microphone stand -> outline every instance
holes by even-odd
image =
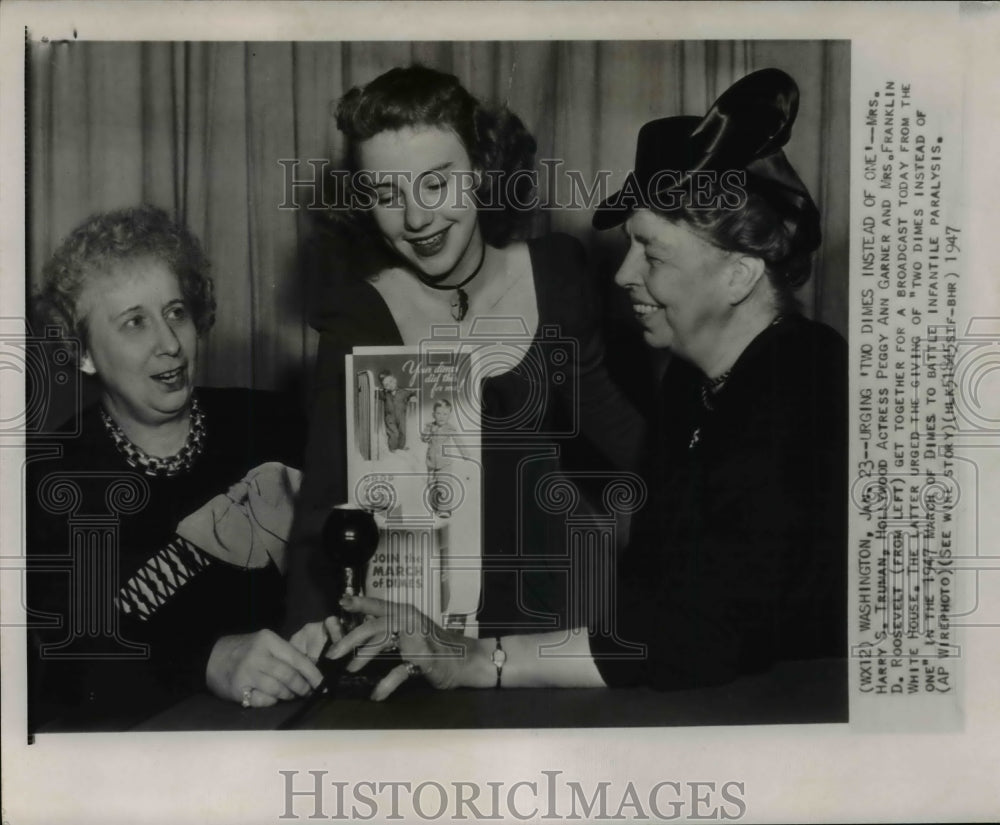
[[[337,507],[332,510],[324,525],[322,536],[323,549],[338,572],[337,586],[342,596],[362,595],[367,566],[376,551],[379,541],[379,529],[371,512],[354,507]],[[374,673],[362,674],[348,674],[345,669],[351,657],[345,656],[335,660],[326,657],[334,641],[328,638],[316,663],[324,677],[319,687],[306,699],[301,707],[280,725],[278,729],[294,729],[329,696],[347,692],[353,698],[363,698],[388,671],[402,662],[398,654],[382,654],[378,658],[385,664]],[[346,635],[362,621],[357,615],[340,611],[339,600],[333,614],[340,617]],[[372,668],[373,662],[366,667]]]

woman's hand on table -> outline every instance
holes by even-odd
[[[218,697],[242,703],[246,707],[265,707],[275,704],[280,700],[288,700],[306,696],[321,684],[323,676],[316,666],[306,655],[276,633],[266,629],[254,633],[221,637],[215,644],[210,654],[206,671],[206,682],[209,689]]]
[[[458,687],[490,687],[495,681],[496,671],[483,640],[469,638],[461,634],[443,629],[414,607],[367,597],[343,597],[341,607],[349,612],[366,614],[366,620],[336,643],[327,655],[334,660],[353,652],[355,656],[345,669],[356,673],[377,655],[397,651],[404,662],[391,670],[376,686],[371,696],[376,701],[384,700],[410,678],[420,675],[440,690]]]

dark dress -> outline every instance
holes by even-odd
[[[591,628],[591,648],[604,679],[611,686],[645,683],[660,689],[681,689],[728,682],[740,675],[761,671],[781,660],[845,657],[846,653],[847,485],[847,358],[845,342],[829,328],[793,315],[766,329],[744,351],[708,410],[701,397],[702,375],[687,363],[675,358],[664,377],[662,418],[649,472],[651,502],[636,520],[634,538],[620,561],[617,621],[613,628]],[[637,657],[623,642],[645,644],[645,654]]]
[[[636,468],[644,428],[642,419],[612,381],[604,365],[604,346],[595,288],[580,244],[566,235],[551,235],[528,242],[540,325],[519,367],[485,381],[482,389],[483,531],[483,598],[478,616],[480,635],[566,627],[570,568],[566,535],[567,514],[544,513],[537,505],[534,490],[554,472],[570,469],[602,470],[609,475]],[[402,338],[387,306],[375,288],[363,280],[343,280],[332,287],[324,300],[324,310],[316,325],[321,332],[305,476],[296,520],[294,552],[290,553],[288,633],[332,613],[336,606],[335,577],[316,540],[330,507],[346,500],[344,356],[357,346],[402,346]]]
[[[91,407],[67,427],[80,435],[63,441],[63,456],[51,457],[51,447],[32,445],[27,487],[28,607],[39,612],[29,632],[29,710],[31,731],[49,722],[54,729],[116,729],[124,727],[205,686],[205,670],[211,648],[220,636],[278,627],[284,608],[284,578],[273,564],[249,570],[210,557],[194,558],[180,548],[169,557],[183,583],[148,618],[112,602],[149,562],[175,539],[176,526],[187,516],[243,478],[250,469],[270,460],[301,467],[303,432],[301,416],[277,393],[201,388],[196,394],[205,417],[205,448],[189,470],[169,478],[144,475],[127,464],[103,426],[98,407]],[[67,564],[81,541],[87,543],[91,574],[78,586]],[[75,617],[95,613],[83,603],[108,607],[103,617],[80,620]],[[58,617],[59,627],[42,627],[42,613]],[[76,627],[71,645],[60,647]],[[57,647],[40,656],[41,645]],[[118,639],[108,632],[117,621]],[[83,587],[82,601],[73,592]]]

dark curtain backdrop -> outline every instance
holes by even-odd
[[[822,210],[825,242],[817,258],[816,275],[801,295],[806,311],[845,332],[847,317],[850,47],[847,41],[627,42],[321,43],[33,43],[29,53],[29,287],[36,285],[43,263],[67,232],[92,213],[142,202],[157,204],[183,219],[203,241],[212,263],[220,307],[216,325],[203,344],[201,380],[206,385],[289,389],[307,375],[317,339],[308,326],[309,293],[297,263],[298,252],[315,222],[303,210],[281,209],[285,171],[278,160],[330,158],[336,166],[341,147],[331,104],[352,85],[364,83],[393,66],[419,62],[455,73],[478,96],[510,105],[537,137],[539,158],[558,158],[590,182],[601,168],[611,171],[610,185],[616,188],[631,167],[637,130],[648,119],[676,114],[700,114],[728,84],[752,70],[772,66],[786,70],[800,84],[802,105],[787,153]],[[603,270],[613,270],[618,240],[591,231],[589,210],[562,210],[540,212],[536,229],[568,232],[583,240]],[[310,177],[312,169],[303,162],[297,176]]]

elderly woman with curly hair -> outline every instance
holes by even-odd
[[[271,630],[282,617],[284,550],[298,475],[302,447],[287,408],[275,394],[238,389],[194,388],[199,340],[214,323],[216,305],[207,261],[197,239],[160,209],[146,206],[97,215],[68,235],[46,266],[36,304],[40,322],[55,327],[78,346],[79,368],[96,385],[101,403],[79,413],[60,432],[61,456],[39,448],[28,475],[29,606],[38,618],[31,633],[31,726],[120,727],[206,685],[217,696],[259,707],[308,693],[321,679],[313,664]],[[83,547],[74,531],[82,523],[102,516],[116,524],[108,545]],[[109,490],[114,485],[131,492],[119,502]]]
[[[347,500],[344,419],[344,357],[356,346],[417,346],[434,337],[434,327],[450,325],[469,349],[479,341],[506,342],[516,357],[495,363],[481,385],[483,488],[482,597],[477,618],[479,629],[520,627],[537,621],[548,627],[567,625],[566,528],[563,519],[543,513],[533,497],[537,480],[572,463],[578,468],[612,471],[634,467],[643,428],[639,417],[612,381],[605,367],[598,298],[580,243],[565,235],[550,235],[521,241],[531,220],[535,142],[515,113],[479,102],[450,74],[416,65],[390,70],[364,86],[351,89],[338,103],[337,123],[346,140],[352,187],[339,215],[352,219],[354,248],[364,247],[379,262],[360,277],[334,278],[316,320],[320,338],[309,450],[296,533],[308,552],[296,555],[290,573],[290,631],[329,615],[336,608],[334,587],[315,538],[330,507]],[[547,347],[568,342],[575,357],[561,370],[564,383],[546,374]],[[320,628],[296,637],[315,656],[325,641]],[[338,262],[328,259],[319,263],[332,275]]]

